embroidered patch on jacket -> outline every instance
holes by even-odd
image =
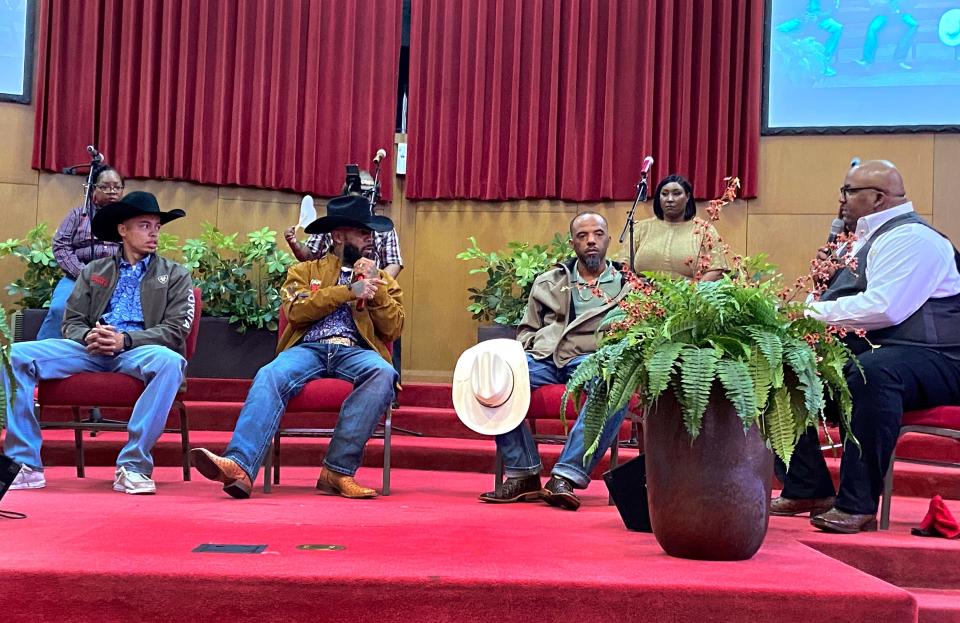
[[[310,284],[310,290],[313,292],[318,291],[322,283],[321,280],[317,279],[311,279]]]
[[[110,284],[107,278],[101,275],[94,274],[90,277],[91,282],[101,287],[106,287]]]
[[[168,275],[159,275],[157,278],[158,282],[165,285],[168,279]]]

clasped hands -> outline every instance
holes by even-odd
[[[93,328],[87,333],[84,339],[86,346],[86,351],[92,355],[112,356],[124,350],[124,337],[123,333],[117,331],[113,326],[104,324],[97,322]]]
[[[351,291],[357,299],[369,300],[373,299],[380,286],[386,285],[386,281],[382,279],[378,276],[379,273],[373,260],[364,257],[356,261],[353,268],[353,273],[356,279],[350,286]]]

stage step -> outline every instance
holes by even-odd
[[[917,623],[960,623],[960,590],[956,590],[906,587],[905,590],[909,591],[917,601],[919,614]]]
[[[495,461],[495,445],[492,439],[465,439],[418,437],[395,434],[393,438],[392,464],[397,468],[493,473]],[[960,499],[960,472],[955,469],[903,463],[896,466],[894,489],[896,495],[929,498],[938,493],[948,499]],[[282,464],[297,466],[320,466],[329,439],[305,439],[289,438],[282,441]],[[102,466],[112,465],[126,438],[124,433],[99,433],[95,438],[84,435],[85,456],[87,465]],[[43,458],[46,465],[69,466],[74,464],[74,437],[71,431],[45,430],[44,435]],[[156,465],[173,466],[181,464],[180,435],[167,433],[162,436],[154,451]],[[225,431],[195,431],[190,434],[191,447],[206,447],[215,452],[223,451],[232,434]],[[368,445],[363,465],[375,467],[382,465],[382,439],[373,439]],[[560,445],[540,444],[540,451],[545,475],[556,461],[562,449]],[[621,448],[621,463],[638,455],[637,449]],[[609,466],[609,453],[592,476],[597,479]],[[839,463],[838,459],[828,458],[827,462],[835,478]]]

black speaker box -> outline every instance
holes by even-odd
[[[603,474],[603,478],[617,509],[621,516],[627,529],[642,532],[651,532],[646,485],[645,460],[644,454],[640,454],[637,458],[632,459]]]

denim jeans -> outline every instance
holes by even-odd
[[[11,406],[7,375],[2,375],[8,398],[6,407],[7,427],[4,450],[9,457],[36,470],[42,469],[40,453],[42,441],[41,432],[34,410],[34,390],[39,380],[61,379],[81,372],[119,372],[141,380],[145,383],[145,389],[135,404],[128,425],[128,441],[118,456],[117,466],[149,476],[153,468],[151,451],[164,428],[171,406],[182,383],[186,362],[182,356],[163,346],[153,345],[142,346],[111,356],[91,355],[77,342],[65,339],[52,339],[39,341],[14,343],[11,349],[11,361],[16,387],[16,400]]]
[[[364,447],[394,397],[397,374],[393,367],[375,351],[358,347],[321,343],[303,343],[284,351],[257,373],[240,414],[230,443],[224,455],[238,463],[253,482],[273,440],[288,401],[299,393],[308,381],[318,378],[338,378],[352,383],[355,389],[344,402],[323,463],[329,470],[353,476],[361,464]]]
[[[879,33],[887,26],[889,19],[888,15],[882,14],[876,16],[871,22],[868,27],[864,44],[863,61],[872,64],[875,60],[878,46]],[[899,40],[893,56],[893,62],[900,62],[905,59],[918,28],[918,22],[910,13],[901,13],[899,16],[904,26],[904,30]]]
[[[37,335],[37,340],[54,339],[58,339],[62,337],[61,327],[65,311],[66,303],[71,293],[76,282],[73,278],[64,275],[54,288],[49,306],[48,311],[42,323]]]
[[[584,488],[589,484],[591,472],[616,438],[627,409],[623,409],[610,418],[603,429],[598,447],[588,464],[584,465],[585,446],[583,436],[584,418],[579,416],[570,432],[559,459],[551,474],[568,479],[578,488]],[[523,422],[516,429],[496,437],[497,447],[503,458],[506,477],[522,477],[539,474],[542,466],[537,447],[527,423]],[[548,384],[566,384],[586,355],[578,356],[562,367],[557,367],[551,359],[537,360],[527,353],[531,391]]]

